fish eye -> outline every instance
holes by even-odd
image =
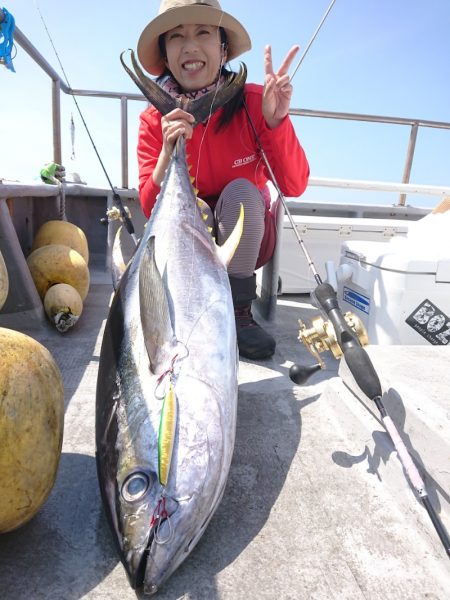
[[[122,486],[121,492],[124,499],[128,502],[135,502],[141,500],[147,492],[150,486],[150,478],[146,473],[138,471],[140,472],[133,473],[127,477]]]

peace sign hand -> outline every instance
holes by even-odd
[[[273,69],[271,46],[266,46],[264,54],[265,83],[262,104],[262,111],[267,124],[270,129],[275,129],[288,114],[293,87],[289,82],[289,77],[288,70],[293,60],[299,49],[299,46],[293,46],[288,53],[282,63],[276,74]]]

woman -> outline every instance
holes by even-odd
[[[265,48],[265,85],[246,84],[242,93],[216,112],[205,122],[193,127],[193,116],[178,108],[163,116],[152,106],[141,115],[138,145],[139,181],[140,200],[145,214],[149,216],[157,197],[176,141],[181,134],[186,138],[190,169],[198,195],[203,201],[219,245],[223,243],[234,228],[239,214],[240,202],[245,206],[244,231],[239,245],[228,269],[236,320],[238,347],[241,355],[253,359],[268,358],[274,353],[276,340],[254,321],[250,305],[256,297],[256,277],[254,271],[271,259],[276,243],[275,219],[270,210],[270,196],[266,186],[270,174],[261,158],[260,143],[263,148],[282,192],[288,196],[299,196],[306,189],[309,173],[308,163],[288,115],[292,89],[287,71],[299,47],[292,47],[276,74],[273,70],[270,46]],[[224,65],[252,47],[250,39],[242,24],[222,10],[218,0],[162,0],[158,16],[150,22],[141,34],[137,49],[140,62],[149,73],[158,77],[159,84],[172,95],[193,98],[219,88],[231,73]]]

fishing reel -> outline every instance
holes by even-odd
[[[325,369],[325,365],[319,353],[330,351],[337,360],[344,354],[338,342],[335,329],[330,320],[325,321],[322,316],[317,316],[312,321],[309,328],[300,318],[298,322],[300,327],[298,338],[306,347],[309,352],[317,359],[318,363],[310,366],[304,366],[295,364],[290,367],[289,376],[293,382],[300,385],[305,383],[310,376],[321,369]],[[369,343],[367,332],[361,320],[352,312],[348,311],[343,316],[348,327],[357,337],[363,347]]]

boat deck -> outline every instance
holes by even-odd
[[[224,498],[199,544],[156,596],[159,600],[335,599],[447,599],[450,587],[450,563],[426,513],[406,481],[392,444],[375,415],[353,394],[338,373],[339,362],[326,356],[327,370],[315,374],[304,387],[294,386],[287,374],[292,362],[310,364],[314,361],[297,339],[299,318],[307,320],[316,313],[305,294],[279,297],[275,321],[268,325],[279,343],[271,360],[240,363],[238,413],[235,452]],[[66,406],[64,440],[56,484],[38,515],[22,528],[0,536],[0,597],[4,600],[129,600],[136,598],[117,555],[101,505],[96,473],[94,431],[96,378],[103,328],[112,291],[110,276],[101,267],[93,265],[91,287],[78,325],[64,336],[48,328],[32,334],[52,352],[64,377]],[[431,501],[450,529],[449,474],[449,384],[448,353],[433,356],[434,396],[423,398],[423,404],[442,416],[440,423],[441,454],[436,476],[427,479]],[[410,357],[390,347],[378,354],[390,387],[409,383],[412,365],[420,359],[422,349],[414,346]],[[410,448],[415,442],[414,431],[410,431],[406,415],[401,431]],[[427,370],[423,367],[420,384],[427,390]],[[413,458],[422,458],[416,450]]]
[[[197,547],[155,596],[159,600],[422,600],[447,600],[450,596],[450,562],[426,512],[406,480],[394,448],[376,414],[355,389],[344,363],[325,356],[327,370],[315,374],[304,387],[295,386],[287,376],[291,363],[310,364],[314,361],[297,339],[299,318],[307,322],[315,313],[306,294],[279,297],[275,320],[266,326],[277,337],[277,353],[268,361],[240,363],[238,416],[234,456],[223,500]],[[60,335],[44,320],[41,303],[36,308],[25,260],[38,227],[46,220],[65,217],[86,231],[91,255],[110,250],[115,228],[98,225],[113,204],[111,191],[67,183],[60,187],[6,180],[0,172],[0,248],[14,265],[15,290],[8,301],[18,328],[26,332],[27,318],[16,310],[23,288],[29,293],[29,318],[42,319],[42,327],[29,332],[49,349],[59,365],[64,379],[66,412],[63,447],[56,482],[46,503],[30,522],[18,530],[0,536],[0,600],[132,600],[136,598],[117,555],[101,504],[95,461],[95,393],[102,335],[112,291],[111,278],[104,268],[105,258],[91,261],[91,285],[80,321],[73,330]],[[387,407],[426,482],[430,501],[450,531],[450,390],[449,347],[395,346],[368,348],[387,393]],[[340,218],[333,234],[339,250],[341,240],[360,235],[350,223],[365,220],[364,227],[380,237],[411,221],[421,218],[428,211],[407,205],[405,195],[449,196],[450,187],[409,184],[418,128],[450,129],[450,123],[317,110],[291,109],[292,116],[375,123],[411,129],[402,183],[311,177],[308,185],[321,187],[323,202],[292,202],[292,213],[308,217],[300,231],[307,237],[318,217]],[[122,188],[128,188],[128,102],[145,99],[140,94],[71,89],[17,26],[14,39],[50,79],[53,107],[53,161],[62,163],[61,120],[58,115],[61,94],[120,100],[120,159]],[[380,206],[348,203],[346,190],[401,194],[398,206],[382,199]],[[318,268],[332,256],[330,227],[311,251]],[[116,190],[132,212],[133,222],[144,226],[136,190]],[[308,285],[305,260],[287,261],[294,282]],[[381,232],[375,232],[374,222],[385,219]],[[334,188],[338,193],[327,197],[324,188]],[[29,154],[36,161],[32,145]]]

